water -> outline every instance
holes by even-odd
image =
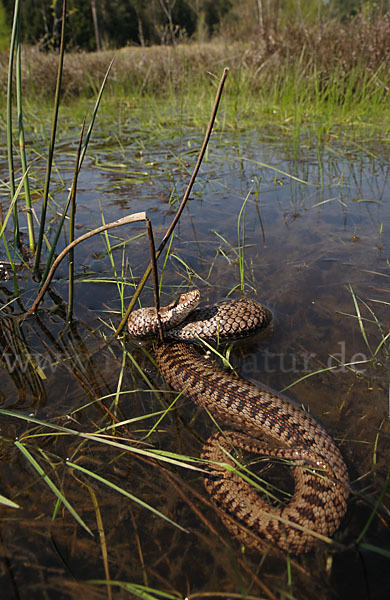
[[[308,408],[325,426],[339,445],[347,463],[354,491],[345,520],[335,538],[340,547],[319,546],[311,555],[300,559],[260,555],[242,550],[226,530],[205,497],[200,473],[111,446],[101,440],[81,438],[75,434],[109,433],[107,440],[146,450],[153,448],[198,458],[202,441],[216,429],[208,417],[183,398],[161,418],[161,413],[174,398],[165,388],[144,350],[125,339],[99,351],[102,342],[119,322],[121,303],[118,286],[125,279],[124,303],[126,307],[149,259],[144,224],[130,225],[110,232],[111,246],[118,245],[110,258],[101,235],[93,238],[76,249],[75,324],[65,327],[67,265],[63,262],[37,316],[28,318],[20,329],[14,316],[29,308],[37,291],[28,271],[19,272],[20,303],[14,302],[11,281],[1,282],[3,308],[1,338],[4,368],[1,375],[1,494],[17,503],[21,508],[1,508],[0,550],[3,598],[13,598],[107,598],[106,587],[88,581],[111,579],[113,598],[140,597],[139,588],[120,589],[118,582],[143,585],[183,597],[264,598],[347,598],[378,600],[386,597],[386,567],[390,550],[388,490],[383,491],[389,463],[389,339],[381,344],[389,330],[389,259],[390,197],[388,148],[376,140],[343,143],[341,135],[317,150],[302,142],[296,147],[274,136],[240,132],[214,136],[191,197],[177,228],[163,276],[163,301],[169,301],[180,291],[199,286],[205,303],[239,295],[240,275],[239,262],[243,252],[245,294],[263,301],[274,313],[273,331],[263,338],[234,347],[231,358],[243,376],[285,392]],[[147,209],[158,243],[170,223],[190,176],[200,138],[190,131],[174,133],[164,140],[124,130],[120,139],[100,141],[89,154],[80,176],[77,209],[78,235],[102,223]],[[65,145],[57,164],[62,176],[52,188],[57,205],[63,204],[72,175],[72,145]],[[90,536],[63,505],[56,507],[56,497],[14,440],[22,443],[94,535]],[[179,529],[111,488],[108,481],[163,513],[185,530]],[[359,539],[378,498],[380,507],[363,536]],[[144,306],[152,302],[151,283],[141,296]],[[61,435],[46,424],[68,428]],[[84,468],[104,479],[99,481],[79,469]],[[54,225],[57,211],[51,203],[50,216]],[[117,420],[123,425],[106,430]]]

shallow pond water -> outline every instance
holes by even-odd
[[[19,272],[20,301],[15,302],[12,281],[2,281],[1,342],[2,352],[0,432],[1,436],[0,493],[19,505],[19,509],[0,507],[0,573],[3,598],[31,599],[108,598],[150,597],[265,598],[348,598],[378,600],[387,597],[390,543],[388,474],[389,456],[389,305],[390,155],[388,146],[375,139],[345,142],[340,135],[315,148],[270,134],[228,133],[213,136],[190,200],[176,230],[163,271],[162,302],[168,302],[181,292],[198,286],[205,304],[244,294],[260,300],[274,312],[273,328],[264,338],[235,345],[230,359],[244,377],[285,392],[319,419],[339,445],[348,466],[353,489],[347,514],[332,546],[321,544],[309,555],[299,558],[248,551],[232,538],[209,503],[198,471],[155,459],[150,449],[198,458],[204,440],[216,429],[210,418],[182,397],[171,407],[174,396],[162,382],[147,351],[125,338],[102,348],[102,342],[112,334],[149,260],[144,224],[130,225],[109,233],[112,254],[107,249],[105,236],[96,236],[76,249],[75,322],[66,327],[67,264],[61,265],[39,312],[22,323],[15,317],[30,307],[38,288],[27,269]],[[114,135],[92,147],[79,177],[77,213],[79,233],[131,213],[147,210],[158,242],[169,225],[189,179],[202,138],[188,129],[148,142],[148,130],[137,127]],[[61,146],[49,215],[53,226],[72,179],[72,144]],[[152,304],[151,282],[142,293],[142,305]],[[57,504],[53,486],[62,492],[70,505]],[[175,523],[168,522],[129,496],[148,504]],[[34,186],[43,178],[44,165],[36,165]],[[99,581],[112,580],[110,591]],[[82,523],[68,509],[73,507]]]

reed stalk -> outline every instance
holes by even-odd
[[[65,43],[65,34],[66,0],[63,0],[62,13],[61,36],[57,75],[53,112],[52,120],[51,135],[49,145],[47,161],[41,212],[39,233],[37,243],[34,270],[38,271],[39,267],[45,226],[48,198],[50,185],[51,173],[54,152],[60,99],[60,95],[63,67]]]
[[[76,196],[78,175],[79,171],[78,168],[82,146],[82,142],[85,125],[85,118],[84,118],[81,130],[75,166],[71,192],[70,214],[69,237],[69,243],[72,244],[74,240],[75,219],[76,211]],[[68,310],[67,321],[71,322],[73,314],[74,292],[74,247],[72,247],[69,252],[69,276],[68,299]]]
[[[146,212],[141,212],[126,216],[116,221],[101,226],[80,236],[71,243],[61,252],[53,263],[43,284],[32,306],[27,314],[31,314],[35,312],[39,305],[46,291],[59,264],[67,254],[70,251],[82,242],[97,234],[112,228],[139,221],[146,220]]]
[[[216,117],[224,86],[229,69],[225,67],[218,86],[218,87],[212,111],[204,139],[198,158],[185,193],[176,214],[164,236],[156,252],[155,256],[157,261],[163,250],[166,244],[170,238],[178,222],[187,202],[201,165],[206,151]],[[134,307],[137,300],[152,270],[152,262],[150,262],[143,276],[123,317],[114,334],[114,337],[118,336],[125,326],[129,316]]]
[[[17,112],[18,122],[19,144],[21,162],[23,175],[25,175],[24,187],[25,191],[26,203],[27,221],[30,252],[34,253],[35,247],[33,217],[31,207],[31,198],[29,180],[27,173],[28,168],[27,163],[25,144],[25,139],[23,121],[22,96],[22,86],[21,82],[22,78],[21,73],[21,26],[20,11],[18,11],[17,30],[16,59],[16,90]]]
[[[87,131],[84,145],[81,151],[77,168],[77,172],[79,173],[86,153],[100,103],[107,80],[110,71],[114,60],[111,60],[99,91],[98,97],[96,101],[92,115],[90,124]],[[62,231],[67,212],[71,201],[72,192],[70,192],[64,209],[57,228],[49,255],[48,259],[47,259],[44,271],[41,281],[41,285],[43,285],[50,270],[57,244],[60,235]],[[35,268],[37,268],[39,263],[36,260],[35,264]]]
[[[19,9],[19,0],[15,0],[15,5],[13,23],[11,35],[8,70],[7,95],[7,150],[8,158],[9,180],[11,201],[15,196],[15,179],[13,153],[12,117],[12,85],[14,62],[15,47],[18,27]],[[13,208],[14,234],[14,243],[15,247],[20,247],[20,238],[18,216],[17,202],[15,201]]]

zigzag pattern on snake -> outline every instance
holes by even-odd
[[[250,547],[263,549],[265,540],[296,555],[310,550],[320,536],[330,537],[338,528],[345,513],[350,488],[347,469],[338,447],[322,426],[308,414],[284,398],[225,371],[201,356],[192,344],[177,342],[156,344],[155,353],[159,369],[169,385],[209,411],[213,416],[238,430],[215,434],[204,445],[201,457],[209,462],[208,473],[204,480],[205,486],[214,503],[233,518],[222,518],[225,524],[233,534]],[[181,326],[175,323],[172,332],[167,331],[167,337],[189,340],[195,337],[230,339],[251,334],[267,326],[271,319],[270,312],[257,302],[243,299],[231,302],[223,302],[209,309],[196,309]],[[294,492],[287,504],[281,507],[273,507],[257,493],[253,486],[217,463],[236,465],[231,457],[233,447],[264,456],[291,461],[294,479]],[[148,335],[150,324],[157,331],[155,309],[142,309],[130,315],[128,329],[134,337],[140,330],[142,336]],[[175,312],[182,307],[185,314],[199,301],[199,292],[193,291],[182,296],[179,301],[160,311],[164,318],[171,308]],[[261,440],[265,435],[272,441],[272,445]]]

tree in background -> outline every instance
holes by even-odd
[[[68,0],[68,26],[66,30],[67,48],[90,50],[122,47],[128,44],[171,44],[193,38],[203,40],[219,32],[236,39],[247,39],[265,31],[271,24],[275,32],[279,27],[306,26],[324,19],[335,18],[342,22],[362,10],[369,16],[376,11],[389,9],[390,0],[284,0]],[[22,31],[23,42],[37,44],[43,49],[57,48],[59,43],[60,17],[62,9],[62,0],[22,0],[21,5]],[[2,21],[1,8],[5,8],[8,28],[12,21],[14,0],[0,0],[0,27]]]
[[[20,3],[21,17],[21,33],[23,42],[31,44],[38,44],[43,49],[51,49],[59,47],[62,7],[62,0],[24,0]],[[68,0],[67,4],[68,12],[68,26],[66,30],[66,42],[68,47],[76,47],[88,49],[92,49],[95,42],[91,9],[90,4],[79,0]],[[9,23],[11,23],[13,16],[14,0],[3,0],[7,13]]]
[[[191,38],[197,31],[199,23],[203,23],[208,36],[217,30],[222,17],[230,10],[234,0],[68,0],[67,5],[68,14],[67,41],[67,48],[94,50],[101,47],[122,47],[128,44],[139,44],[144,45],[173,43]],[[37,44],[43,49],[57,48],[59,43],[60,17],[62,9],[62,0],[22,0],[21,5],[22,35],[24,43]],[[6,11],[8,27],[12,22],[14,0],[2,0]]]

